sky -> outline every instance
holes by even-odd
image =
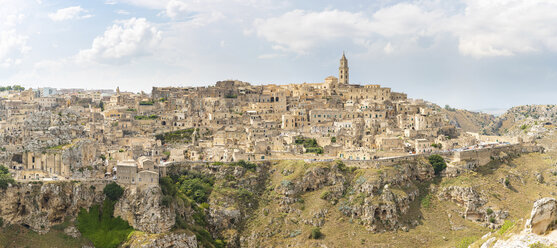
[[[350,66],[350,82],[357,84],[378,84],[417,99],[424,99],[438,104],[473,110],[498,109],[527,104],[557,104],[557,0],[422,0],[412,1],[390,0],[303,0],[103,0],[99,1],[45,0],[0,0],[0,85],[19,84],[29,88],[45,87],[98,89],[103,88],[150,92],[153,86],[196,86],[211,85],[220,80],[234,79],[259,84],[318,83],[331,74],[337,76],[340,56],[345,52]]]

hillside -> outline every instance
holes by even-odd
[[[552,196],[557,192],[556,153],[551,149],[548,153],[517,154],[503,159],[496,159],[474,171],[464,171],[457,176],[440,178],[434,175],[428,161],[424,160],[377,168],[364,168],[348,167],[339,162],[307,163],[300,161],[281,161],[263,164],[237,164],[233,165],[215,164],[180,165],[171,170],[171,184],[163,183],[162,191],[150,189],[135,193],[127,190],[115,207],[115,213],[127,220],[136,229],[125,243],[131,247],[159,240],[189,240],[189,248],[202,244],[207,247],[240,247],[311,247],[316,246],[339,247],[461,247],[479,239],[486,233],[505,225],[522,225],[531,208],[533,201],[542,197]],[[57,243],[62,247],[74,247],[87,241],[82,238],[77,240],[65,234],[54,224],[46,236],[37,235],[34,231],[13,231],[24,228],[18,225],[5,225],[0,235],[3,244],[12,244],[25,240],[35,240],[40,248]],[[166,228],[169,223],[174,227],[154,236],[139,231],[155,228]],[[4,220],[14,219],[13,215],[3,211]],[[50,212],[45,215],[47,220],[60,212]],[[126,217],[125,212],[146,213]],[[28,208],[32,211],[41,211],[42,203],[38,210],[33,210],[31,198]],[[34,226],[32,219],[24,218],[28,226]],[[11,206],[11,200],[5,203],[5,210]],[[166,216],[177,216],[170,223]],[[49,193],[51,200],[56,201],[56,195]]]
[[[548,128],[557,123],[557,105],[525,105],[511,108],[502,115],[496,118],[488,128],[492,132],[497,134],[527,137],[536,137],[548,130]]]
[[[459,109],[455,109],[448,107],[444,108],[440,108],[438,109],[451,123],[460,128],[465,132],[469,132],[482,133],[486,127],[490,125],[497,118],[494,116],[489,114]]]

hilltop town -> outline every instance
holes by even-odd
[[[234,80],[220,81],[208,87],[153,87],[150,94],[107,90],[63,89],[46,88],[26,89],[17,85],[0,88],[0,247],[185,247],[501,247],[550,247],[557,244],[555,225],[557,218],[557,150],[556,105],[517,106],[499,117],[436,105],[375,84],[350,83],[348,59],[342,54],[337,76],[327,76],[323,82],[280,85],[256,85]]]
[[[282,85],[254,85],[239,81],[219,81],[212,87],[153,87],[151,94],[103,90],[58,89],[46,88],[24,90],[21,86],[5,87],[0,96],[0,110],[1,162],[9,167],[17,180],[45,180],[117,178],[123,183],[157,182],[159,173],[163,177],[165,164],[171,162],[194,161],[226,162],[295,159],[316,161],[349,160],[364,160],[445,152],[519,143],[519,138],[481,135],[464,131],[442,114],[439,107],[426,101],[408,98],[405,93],[394,92],[389,88],[374,84],[361,85],[350,83],[348,60],[343,53],[338,70],[338,77],[332,76],[326,77],[323,82]]]

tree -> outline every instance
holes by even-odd
[[[114,201],[117,201],[123,194],[124,193],[124,189],[116,183],[114,182],[111,183],[105,186],[104,190],[103,188],[103,192],[110,200]]]
[[[319,239],[324,235],[321,232],[319,227],[316,227],[312,229],[310,238],[313,239]]]
[[[104,112],[104,103],[102,100],[99,105],[99,106],[102,112],[103,110]]]
[[[441,171],[442,171],[447,167],[446,164],[446,163],[442,156],[438,155],[439,154],[436,154],[429,156],[428,159],[434,170],[436,175],[439,175]]]
[[[0,165],[0,174],[8,174],[9,172],[8,168],[4,167],[6,166]]]
[[[0,189],[6,189],[10,184],[14,184],[15,182],[13,178],[11,176],[8,169],[5,166],[1,165],[0,166]]]

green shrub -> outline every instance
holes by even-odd
[[[0,175],[3,174],[9,174],[9,172],[8,168],[4,167],[6,166],[0,165]]]
[[[473,237],[465,237],[458,242],[456,247],[459,248],[467,248],[473,243],[474,243],[477,238]]]
[[[189,198],[194,200],[195,202],[200,203],[206,202],[209,196],[212,191],[212,189],[214,182],[214,178],[198,173],[188,173],[180,176],[177,181],[179,185],[179,191],[184,194]]]
[[[164,195],[161,199],[161,205],[166,206],[164,207],[169,207],[171,204],[173,200],[173,197],[169,195]]]
[[[226,247],[226,243],[222,240],[220,239],[216,239],[214,243],[216,248],[224,248]]]
[[[82,208],[79,213],[77,219],[77,226],[80,232],[87,238],[92,241],[95,247],[104,248],[115,248],[119,246],[119,244],[123,242],[133,230],[126,221],[122,220],[120,217],[116,218],[113,217],[114,206],[114,202],[110,200],[106,200],[103,202],[102,211],[98,205],[93,205],[88,211]]]
[[[493,217],[489,217],[489,222],[491,223],[495,223],[495,218]]]
[[[255,171],[257,166],[256,165],[255,163],[246,162],[245,160],[241,160],[239,161],[230,165],[235,166],[240,166],[246,169],[251,171]]]
[[[501,235],[505,234],[510,228],[514,226],[514,222],[507,220],[506,219],[504,223],[501,227],[498,232]]]
[[[310,238],[313,239],[319,239],[324,235],[321,232],[319,227],[316,227],[312,229],[311,232]]]
[[[321,199],[326,200],[329,198],[331,193],[328,191],[324,191],[320,196]]]
[[[431,194],[428,194],[424,196],[421,200],[421,206],[425,208],[429,208],[431,205],[431,198],[432,198]]]
[[[531,244],[527,247],[531,248],[550,248],[550,246],[548,246],[538,241],[538,242]]]
[[[343,172],[346,172],[348,168],[341,160],[337,160],[336,163],[338,169]]]
[[[2,217],[0,217],[0,227],[3,227],[3,223],[4,221]]]
[[[133,117],[135,118],[133,119],[138,120],[154,120],[159,118],[159,116],[155,115],[151,115],[147,116],[143,115],[138,115]]]
[[[489,215],[493,214],[493,210],[490,208],[489,207],[486,211],[487,215]]]
[[[156,140],[161,140],[162,144],[169,143],[174,143],[183,142],[188,143],[192,141],[192,137],[193,133],[195,130],[195,128],[187,128],[189,129],[185,129],[173,131],[155,135]]]
[[[0,174],[0,189],[7,189],[10,184],[15,184],[15,180],[13,179],[9,173],[7,174]]]
[[[107,197],[107,198],[113,201],[117,201],[123,194],[124,193],[124,189],[116,183],[114,182],[111,183],[105,186],[104,190],[103,188],[103,192]]]
[[[429,155],[428,159],[433,168],[436,175],[439,175],[441,171],[443,171],[447,166],[445,161],[442,156],[438,155],[439,154]]]

